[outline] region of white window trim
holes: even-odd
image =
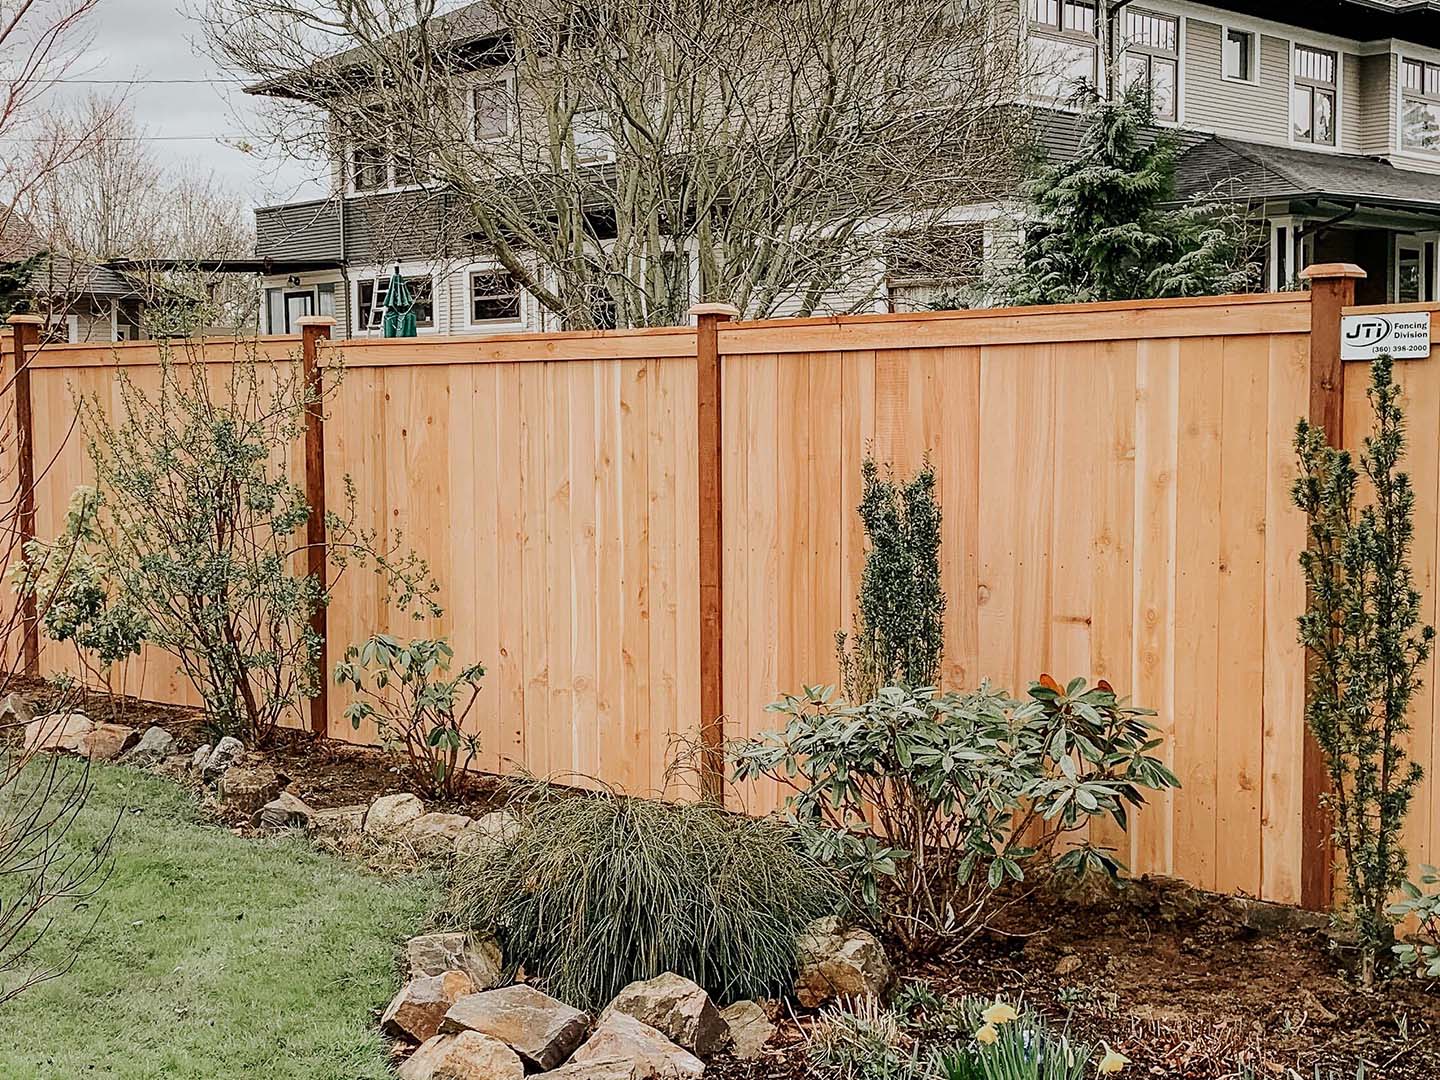
[[[518,107],[515,84],[515,78],[512,71],[497,75],[487,76],[467,85],[465,89],[466,99],[467,137],[473,145],[488,145],[502,143],[514,137],[517,124],[516,114]],[[475,101],[476,92],[486,85],[504,84],[507,94],[507,106],[505,124],[505,132],[481,139],[476,130],[477,111]]]
[[[398,184],[394,183],[395,173],[395,157],[387,151],[386,164],[387,185],[379,187],[361,189],[355,186],[354,145],[347,145],[343,153],[344,191],[346,198],[359,198],[410,191],[430,190],[441,186],[436,181],[408,184]]]
[[[350,337],[361,338],[378,338],[383,335],[380,329],[371,329],[359,325],[360,305],[359,295],[361,284],[375,281],[378,277],[389,278],[394,272],[396,265],[392,262],[379,267],[367,267],[351,270],[346,319]],[[431,284],[432,326],[417,326],[417,333],[420,337],[440,333],[442,317],[438,287],[439,275],[432,264],[400,262],[401,275],[407,279],[429,277]]]
[[[1036,37],[1047,38],[1052,41],[1068,42],[1078,44],[1085,43],[1092,46],[1095,58],[1093,66],[1094,84],[1103,92],[1107,79],[1107,59],[1101,47],[1099,21],[1103,16],[1100,3],[1096,4],[1097,27],[1094,35],[1089,36],[1056,28],[1053,24],[1033,21],[1029,15],[1028,6],[1022,1],[1020,8],[1020,29],[1028,58],[1030,40]],[[1080,113],[1082,109],[1069,103],[1067,98],[1026,92],[1021,98],[1025,104],[1043,107],[1063,112]],[[1064,0],[1060,0],[1060,17],[1063,24]]]
[[[1221,45],[1220,51],[1221,65],[1220,75],[1222,80],[1249,86],[1258,86],[1260,82],[1260,60],[1262,35],[1253,29],[1232,23],[1225,23],[1220,25]],[[1227,39],[1231,31],[1248,35],[1250,42],[1250,78],[1245,78],[1227,73],[1225,61]]]
[[[1440,145],[1431,150],[1405,144],[1405,104],[1407,93],[1404,83],[1404,64],[1408,60],[1434,67],[1440,66],[1440,61],[1410,51],[1401,51],[1394,54],[1395,58],[1392,65],[1396,94],[1396,117],[1394,153],[1398,156],[1405,155],[1428,161],[1440,157]],[[1434,105],[1437,100],[1422,93],[1418,96]]]
[[[515,320],[492,320],[474,321],[473,316],[473,275],[480,273],[509,272],[497,261],[468,263],[459,269],[464,285],[464,325],[467,330],[484,333],[509,333],[529,329],[526,316],[529,294],[522,284],[516,283],[519,291],[518,316]]]
[[[1345,133],[1343,100],[1346,74],[1345,63],[1347,53],[1332,46],[1315,45],[1304,39],[1292,37],[1288,39],[1287,84],[1287,144],[1295,148],[1320,153],[1343,154]],[[1296,139],[1294,106],[1296,82],[1296,50],[1300,47],[1333,53],[1335,57],[1334,110],[1334,141],[1330,144]]]
[[[1172,56],[1144,46],[1138,47],[1143,55],[1161,56],[1175,60],[1175,118],[1153,117],[1156,126],[1176,128],[1183,126],[1185,121],[1185,66],[1187,38],[1187,18],[1183,15],[1153,7],[1141,7],[1133,9],[1140,13],[1175,19],[1177,26],[1176,51]],[[1128,49],[1122,47],[1117,54],[1118,80],[1123,83],[1124,73],[1124,56]],[[1101,70],[1099,84],[1103,87],[1105,79],[1104,67],[1106,63],[1105,57],[1100,55],[1097,63]],[[1119,13],[1122,21],[1128,7]]]

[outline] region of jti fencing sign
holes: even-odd
[[[1430,321],[1431,313],[1427,311],[1343,316],[1341,322],[1341,354],[1343,360],[1369,360],[1385,354],[1397,359],[1421,359],[1429,357],[1431,349]]]

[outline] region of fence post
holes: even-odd
[[[307,573],[318,581],[322,590],[328,586],[327,564],[324,438],[324,388],[319,359],[320,341],[329,339],[336,321],[332,316],[302,316],[296,321],[302,333],[302,376],[308,401],[304,419],[304,489],[309,512],[306,522]],[[310,729],[315,735],[328,732],[328,605],[322,604],[311,615],[311,628],[320,641],[317,662],[319,676],[317,693],[310,701]]]
[[[13,314],[6,319],[13,332],[13,370],[6,373],[13,389],[16,442],[17,514],[21,550],[35,538],[34,460],[30,360],[39,347],[39,331],[43,321],[39,315]],[[39,676],[39,633],[37,599],[33,590],[27,590],[21,599],[23,668],[27,675]]]
[[[704,799],[721,805],[724,801],[723,594],[722,374],[718,342],[718,326],[740,314],[732,305],[709,303],[692,306],[691,314],[696,320],[697,394],[699,555],[701,792]]]
[[[1352,263],[1313,264],[1301,271],[1301,278],[1309,281],[1311,306],[1309,422],[1322,427],[1329,445],[1343,446],[1344,367],[1341,358],[1341,309],[1354,303],[1356,282],[1368,276],[1362,268]],[[1306,725],[1302,758],[1302,799],[1301,906],[1314,910],[1327,910],[1333,905],[1333,853],[1331,820],[1320,800],[1330,787],[1324,754]],[[1307,653],[1305,665],[1306,695],[1316,663]]]

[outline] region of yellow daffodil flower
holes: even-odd
[[[1105,1052],[1097,1068],[1097,1073],[1103,1075],[1120,1073],[1131,1060],[1119,1052],[1112,1049],[1106,1044],[1102,1043]]]
[[[981,1019],[988,1025],[998,1025],[1018,1020],[1018,1012],[1010,1005],[998,1001],[981,1012]]]
[[[993,1045],[997,1040],[998,1036],[998,1032],[994,1025],[990,1023],[986,1023],[974,1033],[976,1040],[983,1045]]]

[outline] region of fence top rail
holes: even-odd
[[[30,367],[40,369],[145,366],[158,364],[166,344],[152,340],[70,344],[49,343],[41,345],[30,358]],[[300,334],[252,337],[221,337],[198,339],[175,339],[168,344],[169,351],[180,361],[187,361],[203,350],[203,361],[210,363],[228,363],[249,352],[252,347],[264,360],[298,355],[302,340]]]

